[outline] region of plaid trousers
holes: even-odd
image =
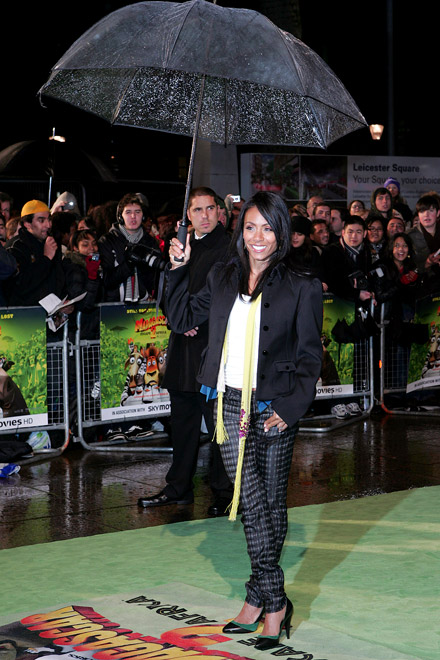
[[[275,426],[266,433],[263,429],[264,423],[274,412],[270,404],[261,414],[258,411],[253,393],[251,404],[251,412],[249,430],[246,440],[242,474],[240,500],[241,518],[245,534],[252,572],[246,586],[246,602],[256,607],[264,607],[266,612],[276,612],[285,607],[284,574],[279,564],[281,553],[287,530],[287,514],[286,495],[294,442],[297,426],[288,429],[280,434]],[[227,387],[223,399],[223,416],[228,438],[220,449],[226,471],[231,481],[235,481],[238,452],[238,436],[241,405],[241,391]],[[215,417],[218,410],[215,404]]]

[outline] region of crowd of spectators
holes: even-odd
[[[120,200],[109,200],[82,213],[74,196],[66,192],[59,196],[51,208],[39,200],[30,200],[19,210],[14,210],[14,200],[6,193],[0,193],[0,306],[36,306],[49,292],[70,300],[86,292],[84,299],[64,311],[70,312],[69,322],[74,328],[73,311],[81,310],[86,319],[83,331],[91,337],[98,337],[99,327],[96,305],[101,302],[120,302],[128,304],[155,300],[160,297],[161,273],[168,259],[168,244],[178,229],[179,214],[154,214],[142,193],[129,193]],[[388,317],[398,318],[400,324],[408,324],[413,318],[418,298],[440,291],[440,198],[437,193],[426,191],[412,211],[401,195],[399,182],[390,178],[380,187],[372,191],[370,206],[359,200],[350,200],[347,205],[333,205],[318,196],[312,196],[305,205],[297,204],[290,209],[292,224],[290,261],[293,269],[320,278],[323,291],[355,303],[357,310],[385,303]],[[231,235],[243,202],[228,195],[224,200],[217,197],[218,221],[223,224],[227,236]]]
[[[394,311],[398,302],[404,309],[403,320],[408,321],[414,316],[415,301],[422,297],[440,291],[440,197],[436,192],[428,191],[420,198],[412,212],[400,194],[400,185],[396,179],[388,179],[383,186],[372,191],[369,209],[361,200],[351,200],[347,207],[333,206],[317,196],[311,197],[306,208],[296,205],[290,209],[292,221],[292,261],[302,267],[306,261],[321,280],[324,290],[356,303],[393,301]]]

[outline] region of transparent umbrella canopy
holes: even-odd
[[[301,41],[274,25],[267,17],[253,10],[222,7],[205,0],[190,0],[182,3],[157,1],[141,2],[124,7],[103,18],[80,37],[54,66],[48,80],[40,90],[40,98],[51,97],[95,114],[114,125],[138,127],[192,136],[193,140],[183,218],[186,212],[196,140],[200,138],[223,144],[255,144],[288,145],[325,148],[339,138],[367,124],[352,98],[341,82],[321,58]]]
[[[352,98],[341,82],[320,57],[297,38],[281,30],[262,14],[252,10],[221,7],[205,0],[190,0],[184,3],[155,1],[132,4],[109,14],[81,36],[54,66],[48,80],[40,90],[41,96],[52,97],[93,113],[116,125],[140,127],[190,136],[194,133],[201,87],[204,81],[203,99],[197,137],[224,144],[274,144],[325,148],[335,140],[367,124]]]

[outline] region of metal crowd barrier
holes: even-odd
[[[318,380],[316,397],[308,413],[300,421],[299,432],[318,433],[327,433],[364,420],[368,418],[375,402],[374,395],[374,370],[373,347],[373,337],[353,342],[352,391],[346,392],[344,387],[336,383],[324,388]],[[344,404],[355,401],[360,407],[360,413],[341,418],[336,417],[331,411],[332,407],[337,404]],[[325,313],[323,333],[331,334],[331,328],[325,328]],[[336,297],[329,294],[325,294],[324,300]],[[370,312],[374,314],[374,309],[372,304]]]
[[[0,443],[2,435],[17,434],[30,436],[31,432],[46,431],[49,435],[54,431],[61,431],[62,444],[58,447],[44,448],[34,448],[32,457],[13,460],[15,464],[23,465],[61,455],[69,444],[69,408],[68,385],[68,327],[65,323],[62,334],[62,338],[56,341],[46,341],[46,389],[44,396],[47,412],[47,423],[39,423],[39,414],[19,411],[15,416],[12,410],[2,411],[0,422]],[[24,359],[25,364],[16,364],[8,359],[14,354],[12,346],[20,345],[21,337],[11,336],[7,332],[15,333],[7,326],[13,317],[20,323],[20,329],[27,333],[22,335],[29,345],[26,321],[32,310],[36,310],[37,317],[37,325],[33,326],[46,336],[46,328],[45,315],[41,307],[8,307],[0,310],[0,353],[15,385],[21,384],[20,395],[25,397],[38,386],[37,380],[41,381],[39,374],[45,368],[41,361],[41,355],[32,352],[32,346],[27,348],[28,352]],[[17,371],[24,372],[28,369],[27,377],[17,377]],[[39,315],[42,321],[38,324]],[[25,316],[22,322],[20,315]]]
[[[424,383],[425,387],[417,389],[409,387],[409,372],[412,346],[397,342],[390,332],[390,325],[392,320],[387,313],[387,305],[383,304],[380,311],[380,342],[379,369],[379,402],[383,410],[390,414],[406,416],[440,416],[440,384],[429,387],[431,381],[427,378]],[[436,362],[440,367],[440,339],[436,329],[430,339],[430,348],[426,351],[422,346],[421,351],[425,351],[427,361],[431,352],[432,357],[431,362]],[[421,375],[421,381],[427,374]],[[409,328],[412,323],[408,323]]]
[[[77,326],[74,347],[76,380],[77,424],[74,440],[79,442],[86,450],[101,452],[142,452],[155,453],[172,452],[172,446],[155,445],[150,443],[170,437],[165,431],[155,431],[151,436],[138,442],[134,439],[114,441],[88,441],[85,436],[85,429],[95,429],[96,427],[110,425],[110,419],[102,419],[101,400],[101,377],[102,373],[101,354],[101,339],[89,339],[82,337],[82,314],[80,311],[77,315]],[[154,415],[147,412],[141,412],[134,415],[130,414],[129,418],[124,418],[124,409],[120,408],[117,412],[122,414],[113,422],[136,421],[160,418],[169,416],[169,407],[158,402]],[[112,306],[112,303],[104,303],[97,306],[100,312],[102,308]]]

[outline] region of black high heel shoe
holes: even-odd
[[[285,616],[281,623],[278,635],[269,636],[261,635],[258,636],[257,641],[255,645],[255,649],[265,651],[269,650],[276,647],[279,643],[280,638],[283,628],[285,628],[287,638],[290,639],[290,632],[291,620],[293,615],[294,609],[292,602],[287,598],[286,609]]]
[[[235,634],[242,634],[254,632],[257,630],[259,622],[260,622],[264,614],[264,607],[259,616],[255,622],[250,624],[240,623],[233,620],[229,622],[224,626],[222,630],[224,633]]]

